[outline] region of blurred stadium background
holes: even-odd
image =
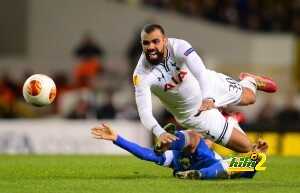
[[[300,29],[300,0],[189,0],[88,0],[1,0],[0,14],[0,153],[9,154],[75,154],[79,153],[124,154],[122,150],[115,148],[109,143],[92,140],[88,129],[104,121],[110,123],[123,135],[145,146],[151,146],[152,136],[147,130],[142,128],[137,114],[131,80],[131,75],[141,51],[139,43],[139,33],[142,26],[147,23],[161,23],[165,28],[168,36],[187,40],[194,46],[209,68],[228,74],[236,78],[241,70],[273,77],[279,83],[279,92],[274,95],[259,94],[255,105],[232,110],[242,111],[246,118],[243,127],[254,141],[261,136],[270,143],[270,155],[300,155],[300,43],[299,39]],[[58,86],[58,95],[54,104],[47,107],[39,108],[33,107],[25,103],[21,91],[24,80],[33,73],[43,73],[52,77]],[[174,120],[156,100],[154,107],[155,115],[162,124]],[[225,153],[229,151],[215,147]]]

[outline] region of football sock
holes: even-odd
[[[217,163],[213,164],[210,166],[209,167],[200,169],[199,171],[201,174],[201,178],[204,179],[213,179],[217,178],[226,177],[227,175],[226,176],[227,172],[224,169],[221,163],[219,162],[215,162]]]
[[[257,88],[256,84],[257,86],[255,79],[252,77],[246,77],[238,83],[243,86],[241,87],[245,87],[248,88],[254,92],[255,95],[256,93]]]

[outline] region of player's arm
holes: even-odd
[[[133,82],[135,87],[135,98],[139,115],[142,123],[145,127],[153,132],[159,139],[162,143],[165,143],[170,142],[176,139],[176,137],[166,132],[159,124],[153,115],[152,110],[152,103],[150,86],[151,82],[151,77],[142,77],[144,76],[138,74],[134,74],[133,78]]]
[[[214,98],[213,100],[212,95],[209,91],[209,88],[211,84],[207,73],[207,70],[202,60],[191,45],[186,41],[182,40],[179,40],[179,43],[176,49],[176,54],[177,52],[179,58],[184,61],[191,72],[197,80],[201,89],[203,100],[203,105],[204,109],[199,109],[202,110],[206,110],[204,106],[211,107],[212,107],[214,102]]]
[[[154,150],[152,149],[143,147],[135,143],[129,141],[122,137],[116,133],[108,126],[104,124],[101,125],[101,126],[93,128],[91,132],[94,138],[98,139],[102,139],[111,141],[116,145],[129,152],[139,158],[143,160],[150,161],[155,163],[159,165],[164,165],[165,161],[166,161],[166,157],[164,154],[160,155],[155,154]]]

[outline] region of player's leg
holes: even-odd
[[[239,82],[228,76],[220,73],[218,73],[216,78],[214,90],[213,92],[214,94],[213,98],[215,99],[215,105],[218,107],[225,107],[228,105],[249,105],[255,103],[256,97],[256,90],[257,90],[256,86],[255,79],[251,77],[247,77]]]
[[[239,126],[236,120],[232,119],[228,119],[226,120],[224,116],[216,109],[212,109],[205,111],[201,112],[199,116],[195,117],[191,117],[187,120],[181,123],[183,125],[191,128],[195,128],[198,131],[204,133],[205,137],[209,138],[215,142],[231,149],[237,152],[242,153],[246,153],[252,150],[252,145],[250,141],[247,136]]]
[[[227,169],[229,165],[227,161],[225,160],[219,155],[211,150],[210,150],[208,146],[202,143],[202,146],[200,143],[200,147],[197,148],[200,153],[198,154],[200,159],[205,159],[207,160],[206,164],[207,163],[206,167],[201,168],[198,170],[193,170],[183,171],[175,173],[176,178],[187,179],[200,179],[204,180],[209,179],[224,179],[229,178],[229,172],[227,172]],[[205,152],[212,152],[212,154],[208,153]]]
[[[242,81],[247,79],[248,78],[253,78],[255,81],[255,85],[256,83],[257,90],[263,91],[269,93],[273,93],[277,91],[277,85],[274,80],[273,80],[269,77],[256,75],[254,74],[242,72],[241,74],[240,72],[239,79]]]
[[[228,127],[232,127],[232,132],[228,131],[228,133],[225,133],[223,139],[220,139],[218,143],[220,143],[224,145],[224,146],[237,152],[244,153],[250,152],[251,151],[253,146],[245,132],[243,131],[236,120],[230,117],[226,120],[228,124]]]
[[[241,73],[239,78],[240,78],[241,81],[239,82],[242,86],[243,87],[243,91],[239,102],[238,105],[247,105],[255,103],[256,99],[256,90],[264,91],[265,92],[272,93],[277,91],[277,86],[275,82],[270,78],[268,77],[260,76],[248,73]]]
[[[246,135],[239,130],[233,127],[232,132],[228,141],[224,146],[235,151],[242,153],[246,153],[251,151],[252,147],[252,145],[250,141]]]
[[[240,97],[240,99],[238,103],[236,103],[236,105],[243,106],[254,104],[256,101],[256,92],[255,92],[252,90],[246,87],[243,87],[242,89],[242,93]]]
[[[203,168],[199,170],[194,170],[180,171],[175,173],[175,177],[182,179],[200,179],[204,180],[209,179],[221,179],[228,178],[228,175],[221,162],[222,161],[219,161],[205,168]]]
[[[269,78],[255,75],[247,73],[241,73],[240,77],[241,81],[239,82],[226,75],[219,73],[216,80],[215,93],[216,106],[220,107],[228,105],[249,105],[255,103],[256,99],[256,91],[259,90],[266,92],[272,93],[277,91],[277,86],[275,82]]]
[[[182,179],[204,179],[202,180],[209,179],[225,179],[231,178],[229,179],[238,178],[246,178],[250,179],[253,178],[256,173],[256,171],[237,171],[231,172],[233,171],[228,171],[229,164],[232,158],[224,160],[221,156],[219,156],[216,152],[217,157],[219,157],[219,161],[212,164],[205,168],[201,168],[200,170],[194,170],[180,171],[175,173],[175,177]],[[268,145],[265,141],[259,140],[256,145],[256,152],[261,152],[266,153],[267,149],[268,149]]]

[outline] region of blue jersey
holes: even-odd
[[[201,139],[198,144],[194,153],[185,152],[182,147],[184,147],[185,142],[184,136],[182,132],[177,132],[176,135],[179,139],[174,142],[171,146],[171,150],[168,150],[162,154],[158,154],[152,149],[143,147],[135,143],[128,141],[120,136],[119,135],[114,143],[115,144],[131,153],[137,157],[143,160],[150,161],[162,166],[169,167],[173,169],[173,174],[179,171],[194,170],[198,170],[201,174],[201,178],[205,179],[228,178],[227,167],[226,162],[218,154],[213,151],[206,145],[205,140]],[[254,173],[253,172],[249,174],[245,172],[247,178],[253,177]]]
[[[206,168],[216,163],[220,162],[220,160],[216,158],[215,154],[206,144],[204,140],[200,140],[200,141],[194,153],[187,153],[184,151],[172,150],[168,150],[172,152],[170,153],[165,153],[164,156],[166,160],[171,159],[167,156],[171,156],[172,161],[170,163],[169,168],[173,168],[174,172],[180,171],[191,170],[199,170],[203,168]]]
[[[221,161],[215,157],[215,153],[209,149],[204,140],[201,139],[194,153],[185,153],[184,151],[176,150],[177,148],[181,149],[184,144],[183,140],[185,136],[181,135],[175,135],[180,138],[174,144],[175,150],[169,150],[161,154],[155,153],[153,149],[142,147],[135,143],[128,141],[120,136],[118,136],[116,141],[114,141],[115,144],[131,153],[140,159],[150,161],[162,166],[169,167],[173,169],[173,174],[179,171],[194,170],[198,170],[201,174],[202,178],[206,179],[210,179],[217,178],[225,175],[226,171]]]

